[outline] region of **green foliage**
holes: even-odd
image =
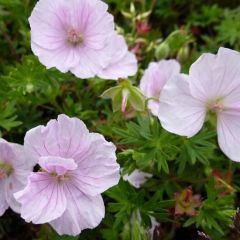
[[[240,28],[240,7],[233,10],[225,10],[224,12],[223,19],[220,25],[215,28],[218,30],[217,41],[221,43],[229,42],[230,45],[235,46],[238,48],[240,48],[240,38],[239,34]]]
[[[8,97],[11,99],[18,99],[19,102],[26,102],[26,96],[32,96],[27,99],[33,101],[30,103],[36,105],[47,101],[48,102],[56,98],[56,96],[60,94],[60,82],[67,79],[65,76],[57,71],[53,70],[46,71],[46,68],[40,64],[36,57],[32,56],[25,56],[20,64],[18,64],[14,67],[8,68],[8,76],[2,76],[2,80],[4,84],[8,83],[9,90],[8,93]]]
[[[179,167],[178,171],[180,175],[184,170],[187,164],[194,165],[198,162],[202,163],[204,165],[208,166],[209,164],[209,159],[213,159],[214,157],[214,151],[216,147],[215,143],[210,140],[216,135],[215,131],[203,130],[205,131],[202,131],[197,135],[189,139],[183,139],[183,143],[181,148],[181,152],[179,158],[177,159],[177,163],[179,163]]]
[[[228,230],[228,226],[232,224],[232,219],[235,214],[234,205],[234,200],[233,195],[221,195],[218,191],[214,189],[213,179],[206,187],[207,193],[207,198],[203,201],[198,214],[196,217],[190,218],[185,222],[184,226],[186,227],[190,225],[195,223],[197,227],[201,227],[207,232],[213,233],[211,232],[217,231],[220,235],[225,235]],[[221,219],[221,221],[218,220]]]
[[[1,113],[0,118],[0,127],[1,127],[8,131],[12,128],[16,127],[22,124],[20,123],[22,122],[15,120],[17,119],[16,110],[14,104],[15,103],[5,103],[7,104],[3,105],[2,109],[0,108]]]
[[[169,215],[167,208],[172,207],[174,201],[170,200],[161,200],[161,195],[158,190],[152,197],[147,196],[145,190],[137,191],[126,182],[120,181],[120,183],[115,187],[106,192],[106,195],[111,198],[115,202],[110,202],[108,206],[108,213],[114,213],[114,222],[112,222],[112,227],[117,231],[123,224],[125,229],[122,234],[125,236],[130,235],[136,237],[132,239],[137,239],[137,234],[140,230],[144,236],[143,226],[144,227],[150,226],[150,216],[154,216],[161,221],[168,221]],[[104,235],[109,234],[109,231],[104,231]],[[132,238],[126,237],[125,239],[130,239]],[[106,239],[111,239],[110,237]],[[126,225],[124,224],[129,223]]]
[[[160,128],[159,122],[155,119],[150,118],[145,116],[146,117],[138,117],[138,123],[130,122],[126,124],[127,129],[121,129],[115,128],[114,131],[121,139],[120,144],[128,145],[132,145],[137,150],[132,153],[134,159],[138,167],[143,168],[149,167],[153,164],[156,164],[159,171],[163,170],[165,173],[169,173],[168,161],[172,160],[176,157],[177,149],[176,145],[178,141],[178,139],[172,135]]]

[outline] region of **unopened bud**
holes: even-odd
[[[156,48],[155,53],[155,57],[159,60],[167,58],[169,56],[170,50],[169,45],[165,42],[162,43]]]
[[[177,58],[179,61],[180,62],[184,62],[188,59],[189,55],[189,47],[187,46],[183,46],[183,48],[182,46],[178,52],[177,57]]]

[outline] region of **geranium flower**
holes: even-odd
[[[161,100],[159,108],[159,118],[164,128],[169,131],[181,135],[191,137],[199,132],[203,125],[205,120],[206,114],[209,111],[216,114],[217,118],[217,122],[218,142],[223,152],[231,159],[235,161],[240,161],[240,73],[240,54],[236,51],[225,48],[220,48],[217,55],[209,54],[204,54],[191,66],[189,76],[185,75],[180,75],[174,78],[166,84],[161,94]]]
[[[129,175],[125,175],[123,176],[123,180],[127,181],[133,186],[136,188],[140,188],[142,184],[144,184],[147,180],[147,179],[152,177],[152,174],[147,173],[139,170],[137,169],[136,169]]]
[[[78,235],[83,229],[96,227],[101,221],[105,213],[104,203],[100,194],[119,182],[119,166],[116,161],[115,147],[111,142],[107,142],[102,135],[95,133],[90,133],[83,122],[76,118],[70,118],[65,115],[59,115],[58,120],[51,120],[46,126],[39,126],[27,132],[24,145],[26,149],[34,155],[38,162],[41,168],[39,172],[31,173],[26,188],[15,195],[18,201],[22,204],[21,215],[27,222],[31,221],[36,224],[49,223],[59,234]]]
[[[140,82],[140,87],[143,92],[147,98],[151,98],[150,99],[148,103],[148,107],[151,111],[153,115],[157,116],[158,115],[159,107],[159,102],[161,91],[163,87],[170,78],[174,75],[179,74],[180,70],[180,66],[178,62],[175,60],[162,60],[158,62],[154,62],[150,63],[142,78]]]
[[[137,61],[136,56],[132,53],[128,51],[128,47],[125,40],[122,36],[115,33],[114,33],[111,38],[111,46],[110,44],[111,58],[110,63],[98,73],[99,78],[117,80],[121,78],[127,78],[127,77],[135,75],[137,71]]]
[[[23,189],[27,183],[27,178],[31,172],[34,164],[30,162],[28,157],[24,150],[23,146],[18,144],[10,143],[0,138],[0,215],[1,217],[9,207],[16,212],[19,212],[20,208],[20,204],[16,201],[13,194],[18,191]]]
[[[80,78],[87,78],[95,76],[100,70],[108,65],[111,59],[111,53],[109,49],[110,40],[109,39],[114,32],[114,27],[113,16],[107,12],[108,6],[101,0],[43,0],[39,0],[34,9],[29,19],[31,30],[31,46],[34,54],[38,56],[41,63],[45,65],[48,68],[55,67],[62,72],[70,71]]]

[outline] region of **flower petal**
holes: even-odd
[[[209,54],[204,54],[191,66],[190,71],[190,87],[192,95],[199,99],[203,101],[212,100],[216,98],[222,98],[228,96],[236,87],[240,87],[240,77],[239,79],[240,71],[240,55],[238,52],[225,48],[220,48],[217,55]]]
[[[65,186],[67,194],[66,195],[68,200],[68,204],[66,210],[62,216],[55,220],[49,224],[61,235],[66,234],[75,236],[79,234],[82,230],[86,229],[90,229],[94,228],[99,225],[101,221],[105,214],[105,209],[103,200],[100,194],[94,197],[91,197],[83,194],[78,187],[70,184]]]
[[[180,64],[175,60],[162,60],[158,62],[153,62],[149,64],[148,68],[145,71],[140,83],[140,87],[146,97],[150,98],[154,98],[154,97],[158,98],[160,97],[160,93],[162,89],[168,80],[170,80],[173,75],[179,74],[180,70]]]
[[[84,154],[84,150],[85,152],[88,147],[89,132],[84,123],[80,120],[76,118],[70,118],[63,114],[58,116],[58,120],[51,120],[46,126],[40,126],[32,129],[27,132],[24,141],[24,146],[27,152],[30,152],[36,162],[38,161],[40,156],[59,156],[65,158],[72,158],[74,153],[80,153]]]
[[[80,186],[81,190],[85,193],[89,195],[94,196],[103,192],[109,188],[117,184],[120,178],[119,170],[120,168],[116,161],[116,153],[115,155],[116,148],[111,142],[107,142],[101,134],[91,133],[91,144],[88,150],[83,157],[83,154],[73,156],[74,159],[80,159],[76,162],[78,162],[79,167],[73,174],[73,181]]]
[[[21,168],[15,168],[13,173],[6,179],[5,180],[5,197],[8,204],[12,210],[18,213],[20,212],[20,208],[21,206],[19,202],[15,199],[14,194],[19,191],[23,190],[27,183],[28,176],[30,175],[30,170],[26,170]]]
[[[8,208],[9,206],[5,198],[5,183],[4,181],[0,181],[0,218],[3,215]]]
[[[137,169],[135,170],[129,175],[125,175],[123,176],[123,180],[127,181],[133,186],[136,188],[140,188],[142,184],[144,184],[147,180],[147,179],[152,177],[152,174],[151,174],[144,172],[141,171]]]
[[[194,135],[201,129],[205,119],[206,111],[205,104],[191,96],[189,88],[189,84],[187,75],[180,74],[172,78],[164,87],[161,93],[161,100],[159,106],[159,112],[158,116],[160,120],[162,125],[166,130],[171,132],[182,136],[186,136],[190,137]]]
[[[173,75],[179,74],[180,70],[180,64],[175,60],[162,60],[158,62],[153,62],[149,64],[148,68],[146,69],[142,78],[140,82],[140,88],[143,92],[146,97],[149,98],[154,98],[157,100],[149,100],[148,104],[148,108],[151,110],[152,114],[156,116],[158,115],[159,101],[162,89],[168,80],[170,80]]]
[[[80,78],[88,78],[96,76],[98,72],[99,72],[105,67],[108,65],[111,59],[111,53],[106,43],[104,49],[97,50],[90,48],[85,47],[81,52],[82,56],[79,60],[78,64],[74,67],[73,67],[69,70],[76,76]]]
[[[54,177],[50,177],[48,173],[32,173],[29,177],[28,184],[25,189],[21,191],[14,194],[15,198],[22,204],[21,210],[21,214],[22,218],[24,218],[26,222],[32,222],[35,224],[42,224],[54,220],[62,215],[66,208],[67,202],[63,187],[63,186],[58,183]]]
[[[5,140],[1,139],[0,144],[0,161],[4,161],[3,162],[8,164],[11,165],[12,168],[15,161],[16,157],[10,143],[9,143],[6,141]]]
[[[99,78],[117,80],[121,78],[128,78],[126,77],[133,76],[137,71],[137,61],[136,56],[132,53],[128,51],[128,48],[126,43],[123,37],[115,33],[111,36],[111,62],[104,68],[98,73]]]
[[[32,160],[32,156],[26,151],[23,145],[13,143],[9,143],[15,155],[15,158],[13,162],[12,160],[12,165],[13,165],[15,169],[23,170],[29,172],[31,172],[32,171],[34,166],[35,166],[36,162]]]
[[[217,130],[218,134],[218,142],[222,151],[232,160],[238,162],[240,162],[240,147],[239,149],[240,143],[240,117],[239,115],[235,115],[229,114],[226,112],[221,112],[223,113],[219,113],[218,118]]]
[[[47,157],[40,157],[39,161],[39,165],[45,170],[50,173],[56,173],[61,176],[62,175],[64,175],[68,170],[72,171],[76,169],[78,166],[73,159],[67,159],[59,157],[51,156]]]

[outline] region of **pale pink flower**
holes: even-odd
[[[127,181],[133,186],[136,188],[140,188],[142,184],[144,184],[148,179],[152,177],[152,174],[151,174],[138,170],[139,169],[135,169],[130,175],[125,175],[123,176],[123,180]]]
[[[111,53],[111,59],[109,64],[98,73],[98,77],[105,79],[117,80],[121,78],[123,79],[136,74],[137,70],[137,60],[135,55],[129,51],[128,52],[128,47],[124,38],[116,33],[114,33],[111,37],[111,43],[110,47]]]
[[[21,215],[27,222],[31,221],[36,224],[40,224],[49,222],[54,229],[60,234],[77,235],[84,229],[88,228],[92,229],[100,223],[105,213],[104,203],[100,194],[109,188],[117,184],[120,176],[119,171],[119,166],[116,161],[115,147],[111,142],[107,142],[102,135],[95,133],[90,133],[83,122],[76,118],[70,118],[65,115],[59,115],[57,120],[51,120],[46,126],[39,126],[27,132],[24,143],[25,148],[34,156],[41,168],[39,172],[31,173],[26,188],[15,195],[16,199],[22,204]]]
[[[0,138],[0,215],[1,217],[9,207],[16,212],[19,212],[20,208],[20,204],[16,201],[14,197],[14,193],[23,189],[27,183],[27,178],[31,172],[34,164],[30,162],[28,157],[24,150],[23,146],[18,144],[10,143]]]
[[[215,113],[217,117],[217,124],[218,142],[222,151],[231,159],[235,161],[240,161],[240,74],[240,53],[226,48],[220,48],[217,55],[209,54],[204,54],[191,66],[189,76],[185,75],[180,75],[175,77],[166,84],[161,94],[161,100],[159,108],[159,118],[164,128],[169,131],[181,135],[191,137],[200,131],[203,125],[208,111]]]
[[[150,99],[148,102],[148,107],[151,111],[153,115],[157,116],[158,114],[159,104],[161,92],[162,89],[169,79],[174,75],[179,74],[180,70],[180,66],[178,62],[175,60],[162,60],[158,62],[154,62],[150,63],[142,78],[140,82],[140,87],[146,97]]]
[[[48,68],[56,67],[60,71],[65,72],[70,71],[80,78],[87,78],[95,76],[101,69],[106,67],[109,63],[111,58],[111,54],[109,46],[110,42],[110,37],[114,32],[114,27],[113,16],[107,12],[108,6],[103,1],[99,0],[39,0],[34,9],[29,19],[31,30],[31,46],[33,51],[39,58],[40,62]]]

